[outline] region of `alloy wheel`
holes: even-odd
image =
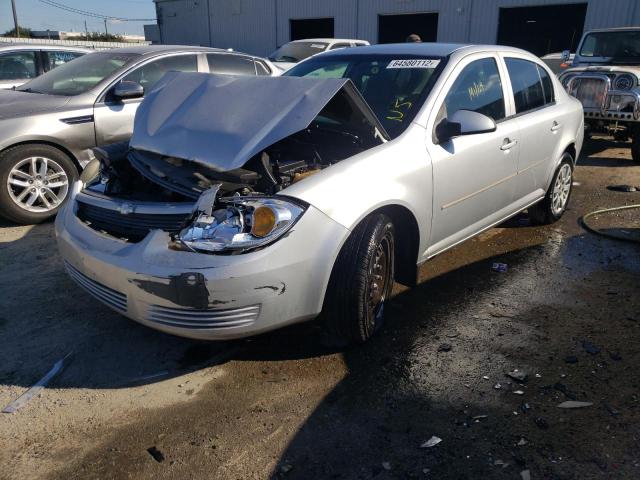
[[[51,211],[59,207],[68,194],[69,180],[65,171],[61,165],[52,159],[40,156],[34,156],[21,160],[11,169],[7,181],[8,192],[14,203],[24,210],[35,213],[42,213]]]
[[[568,163],[564,163],[560,168],[553,189],[551,200],[551,208],[552,212],[555,216],[559,216],[562,214],[566,207],[571,189],[572,183],[572,171],[571,167]]]

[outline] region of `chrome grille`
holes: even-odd
[[[234,309],[200,310],[177,308],[170,308],[157,305],[151,305],[148,310],[147,317],[148,320],[156,323],[173,327],[193,329],[218,329],[249,326],[254,323],[260,312],[260,306],[257,305]]]
[[[126,313],[127,309],[127,299],[126,295],[103,285],[100,283],[88,277],[76,269],[69,263],[65,261],[65,267],[70,277],[85,290],[97,299],[114,309],[122,313]]]
[[[592,78],[582,78],[578,77],[574,79],[574,95],[582,104],[584,108],[597,109],[601,109],[604,104],[606,88],[606,82],[604,79]]]

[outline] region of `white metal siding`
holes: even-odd
[[[438,13],[438,42],[490,43],[496,43],[500,8],[541,6],[564,4],[588,3],[584,29],[640,25],[640,0],[285,0],[154,0],[163,11],[162,37],[163,43],[206,45],[239,50],[258,55],[266,55],[290,39],[289,19],[334,17],[335,37],[364,39],[376,44],[378,37],[378,14],[417,13]]]

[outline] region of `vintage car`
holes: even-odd
[[[631,150],[633,160],[640,164],[640,27],[634,28],[605,29],[588,31],[583,37],[573,60],[572,67],[566,70],[560,75],[560,79],[569,94],[579,99],[583,105],[587,135],[596,134],[605,134],[613,136],[618,141],[632,140]],[[562,52],[567,59],[569,51]]]
[[[55,220],[58,244],[68,273],[78,284],[114,310],[144,325],[173,334],[200,339],[229,339],[252,335],[321,316],[325,341],[336,344],[365,342],[379,328],[394,280],[407,285],[415,284],[419,264],[526,209],[534,223],[549,223],[560,219],[570,198],[574,166],[583,142],[583,117],[580,102],[568,95],[542,60],[522,50],[504,47],[414,43],[335,50],[304,61],[281,77],[240,77],[170,72],[141,104],[128,148],[111,147],[96,153],[99,159],[73,186],[70,200]]]

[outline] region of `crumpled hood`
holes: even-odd
[[[46,113],[53,112],[65,106],[70,101],[70,97],[41,94],[10,90],[0,90],[0,119],[7,119],[39,113]]]
[[[146,97],[137,111],[133,135],[130,142],[131,148],[196,162],[218,171],[232,170],[243,166],[249,159],[274,143],[306,128],[340,90],[345,89],[354,101],[385,137],[386,133],[375,116],[349,79],[317,79],[293,77],[241,76],[169,72]]]

